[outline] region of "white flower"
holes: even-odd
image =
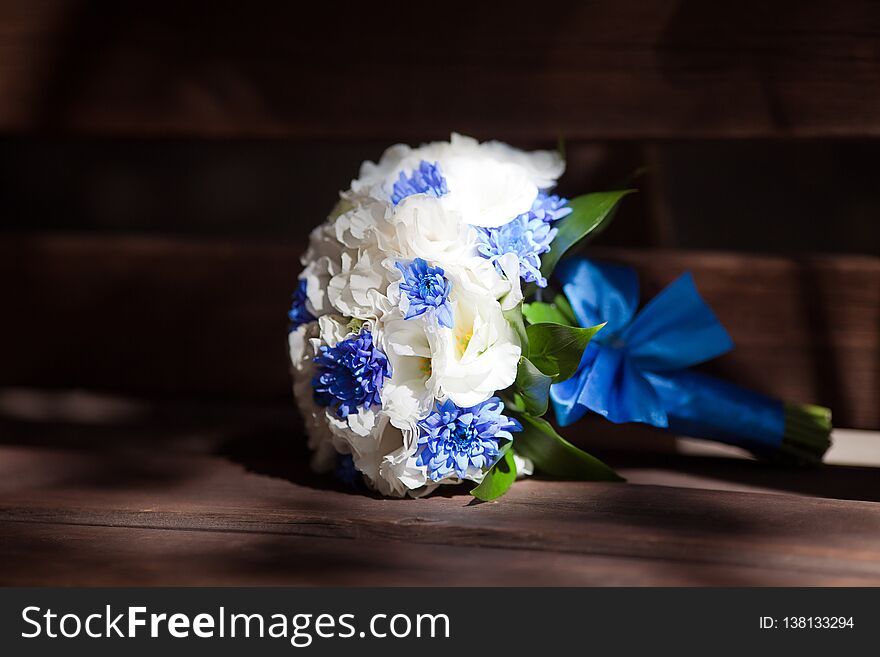
[[[312,348],[312,357],[319,354],[320,345],[326,345],[332,347],[347,337],[350,332],[347,322],[341,317],[333,315],[323,315],[317,319],[318,328],[317,335],[312,335],[310,340]]]
[[[411,260],[418,257],[431,261],[446,264],[457,262],[467,257],[477,256],[477,239],[475,231],[463,222],[459,214],[446,208],[440,199],[422,195],[415,195],[406,198],[396,207],[390,218],[389,223],[377,236],[380,249],[391,258],[399,260]]]
[[[396,175],[406,164],[419,156],[413,155],[413,150],[410,146],[403,144],[396,144],[386,149],[378,163],[367,161],[362,163],[358,178],[352,181],[350,186],[352,194],[372,196],[378,198],[390,198],[390,193],[387,193],[386,187],[390,187],[396,179]],[[415,166],[419,165],[419,160],[415,159]]]
[[[500,303],[490,296],[470,294],[461,289],[452,300],[454,328],[450,329],[437,327],[432,339],[433,371],[440,391],[451,399],[458,407],[469,407],[488,399],[497,391],[510,386],[515,379],[521,349],[517,336],[503,315]]]
[[[312,360],[315,353],[309,339],[315,339],[318,333],[318,322],[312,322],[301,326],[288,334],[291,364],[294,371],[293,386],[294,397],[303,419],[308,438],[308,446],[313,453],[311,465],[316,472],[326,472],[333,468],[337,452],[325,409],[316,405],[313,399],[311,381],[314,371]]]
[[[439,199],[450,210],[458,212],[465,223],[476,226],[495,227],[508,223],[517,216],[528,211],[537,197],[539,191],[524,168],[515,164],[501,162],[479,153],[473,155],[449,157],[440,163],[440,169],[447,181],[449,192]]]
[[[558,151],[542,150],[528,152],[517,149],[498,141],[491,141],[481,144],[481,151],[500,162],[517,165],[523,169],[537,188],[544,190],[554,187],[559,177],[565,172],[565,162]]]
[[[351,207],[340,213],[333,222],[333,229],[338,242],[351,249],[356,249],[375,242],[375,232],[380,224],[384,223],[391,208],[388,203],[369,198],[364,198],[354,205],[349,201],[340,201]]]
[[[446,268],[448,276],[453,283],[453,297],[460,290],[468,294],[478,296],[488,296],[499,301],[503,312],[512,309],[522,301],[521,279],[519,273],[519,262],[517,256],[511,252],[500,257],[497,261],[504,272],[504,276],[500,275],[492,262],[484,258],[477,256],[465,259],[457,265],[451,265]]]
[[[415,440],[405,438],[404,434],[390,423],[387,418],[383,418],[372,435],[363,437],[352,437],[350,443],[352,457],[356,469],[362,473],[369,485],[383,495],[401,497],[406,495],[415,496],[425,495],[437,486],[428,480],[425,466],[416,466],[415,450]]]
[[[475,139],[453,133],[449,142],[433,142],[414,149],[400,143],[388,149],[377,164],[368,161],[361,167],[360,177],[352,182],[353,193],[390,200],[393,187],[401,173],[408,177],[423,161],[438,165],[447,182],[448,193],[441,197],[446,208],[458,212],[462,222],[472,225],[490,227],[498,226],[529,210],[539,191],[553,187],[565,168],[564,161],[556,151],[525,152],[496,141],[481,144]]]
[[[407,435],[417,435],[417,421],[425,417],[433,405],[436,385],[432,367],[432,352],[424,318],[406,320],[399,316],[384,322],[383,339],[383,347],[391,365],[392,377],[385,380],[381,394],[384,413],[388,415],[392,424]]]
[[[331,304],[335,310],[346,316],[364,320],[377,318],[391,307],[385,295],[388,284],[388,272],[382,264],[385,256],[375,247],[360,248],[356,253],[342,252],[339,272],[330,279],[327,288],[327,294]]]
[[[530,459],[520,456],[515,451],[513,456],[517,474],[517,478],[520,478],[534,474],[534,464]]]
[[[325,223],[314,229],[310,235],[309,247],[301,260],[305,268],[300,277],[306,281],[306,294],[308,302],[307,308],[313,315],[321,315],[332,310],[327,293],[328,284],[332,277],[340,272],[342,255],[346,250],[336,238],[332,224]]]
[[[288,337],[289,353],[292,367],[295,373],[301,373],[310,367],[313,354],[309,349],[308,338],[314,335],[318,326],[316,322],[311,322],[306,324],[301,325],[289,333]]]

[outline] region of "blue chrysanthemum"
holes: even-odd
[[[308,310],[306,304],[307,297],[306,290],[306,280],[301,279],[295,291],[292,296],[292,304],[288,314],[291,324],[290,330],[292,331],[302,325],[310,322],[316,319]]]
[[[445,276],[445,270],[440,267],[429,266],[423,258],[416,258],[408,265],[404,265],[399,262],[395,264],[403,276],[400,287],[401,292],[405,294],[409,302],[409,306],[404,319],[410,319],[420,316],[430,310],[435,312],[438,323],[442,326],[449,328],[453,328],[453,314],[448,298],[452,286],[450,282]]]
[[[304,324],[315,321],[316,317],[310,313],[306,305],[306,283],[305,279],[301,279],[293,295],[293,301],[290,306],[290,310],[287,311],[287,316],[290,320],[290,329],[291,331]]]
[[[541,191],[533,204],[531,212],[548,223],[558,221],[572,212],[572,208],[568,206],[568,199],[555,195],[547,195]]]
[[[534,282],[540,287],[546,287],[548,281],[541,275],[540,268],[541,264],[540,255],[549,251],[551,242],[558,230],[532,213],[526,213],[499,227],[489,228],[477,227],[479,240],[478,251],[480,255],[491,260],[500,269],[497,264],[497,259],[508,253],[516,254],[520,263],[520,275],[527,282]]]
[[[338,342],[334,347],[322,346],[319,355],[313,360],[319,372],[312,380],[314,402],[321,406],[335,408],[337,417],[344,418],[351,413],[355,413],[359,407],[365,409],[381,404],[380,392],[386,377],[391,377],[391,369],[386,355],[374,345],[371,332],[363,328],[357,336]]]
[[[356,468],[351,454],[337,454],[334,472],[337,479],[345,485],[351,488],[359,488],[362,482],[362,478],[361,474]]]
[[[503,415],[504,406],[500,398],[494,397],[473,407],[461,408],[450,401],[446,401],[418,423],[420,430],[417,465],[426,466],[428,477],[433,481],[438,481],[454,474],[463,479],[471,468],[483,469],[491,466],[499,455],[499,440],[513,440],[512,431],[522,431],[522,426],[518,421]]]
[[[401,171],[397,182],[394,183],[391,198],[395,206],[406,197],[418,194],[426,194],[436,197],[440,197],[448,192],[447,183],[440,170],[438,163],[432,163],[422,160],[417,168],[408,177]]]
[[[547,287],[547,280],[540,273],[540,255],[550,250],[550,244],[558,232],[551,224],[571,212],[566,199],[541,193],[534,202],[531,211],[520,215],[505,225],[490,228],[480,227],[476,229],[479,240],[478,251],[482,257],[489,259],[496,264],[496,268],[502,273],[497,261],[502,256],[508,253],[515,253],[519,259],[521,277],[527,282],[534,282],[540,287]]]

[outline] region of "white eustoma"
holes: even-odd
[[[514,382],[521,351],[518,337],[505,317],[498,301],[489,295],[477,295],[461,290],[452,301],[454,324],[452,329],[438,327],[434,334],[432,366],[440,392],[460,407],[473,406],[490,398],[498,391],[506,388]]]
[[[384,322],[383,339],[384,350],[391,364],[392,376],[385,381],[382,392],[383,410],[389,417],[393,425],[409,435],[417,433],[417,421],[425,417],[432,407],[437,390],[437,386],[432,364],[433,352],[425,321],[420,319],[406,320],[399,315]]]
[[[522,168],[535,186],[542,190],[546,190],[554,187],[558,179],[565,172],[565,162],[558,151],[545,150],[527,151],[516,149],[505,143],[497,141],[489,141],[480,145],[481,150],[487,155],[501,162],[517,166]]]
[[[519,262],[515,254],[508,253],[498,259],[498,263],[504,273],[503,277],[489,260],[476,256],[465,259],[455,265],[448,266],[449,276],[454,284],[453,296],[462,291],[473,296],[481,297],[486,296],[499,300],[502,310],[507,311],[517,306],[522,300],[521,280],[519,274]]]
[[[524,168],[515,164],[500,162],[491,157],[480,154],[473,156],[449,157],[440,164],[441,170],[447,181],[450,192],[439,199],[448,210],[458,213],[466,224],[475,226],[496,227],[507,223],[513,218],[529,210],[539,191]]]

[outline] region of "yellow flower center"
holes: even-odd
[[[473,336],[473,329],[471,328],[466,331],[462,329],[457,329],[455,333],[455,338],[459,356],[463,355],[467,349],[469,343]]]

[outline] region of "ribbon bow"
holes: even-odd
[[[576,422],[590,409],[614,422],[643,422],[659,427],[669,427],[666,375],[709,360],[725,353],[733,347],[731,338],[699,294],[689,272],[681,275],[638,312],[639,286],[637,273],[629,267],[597,263],[581,258],[571,258],[558,265],[557,275],[580,325],[586,327],[606,323],[589,344],[574,377],[551,387],[551,396],[559,423],[564,426]]]

